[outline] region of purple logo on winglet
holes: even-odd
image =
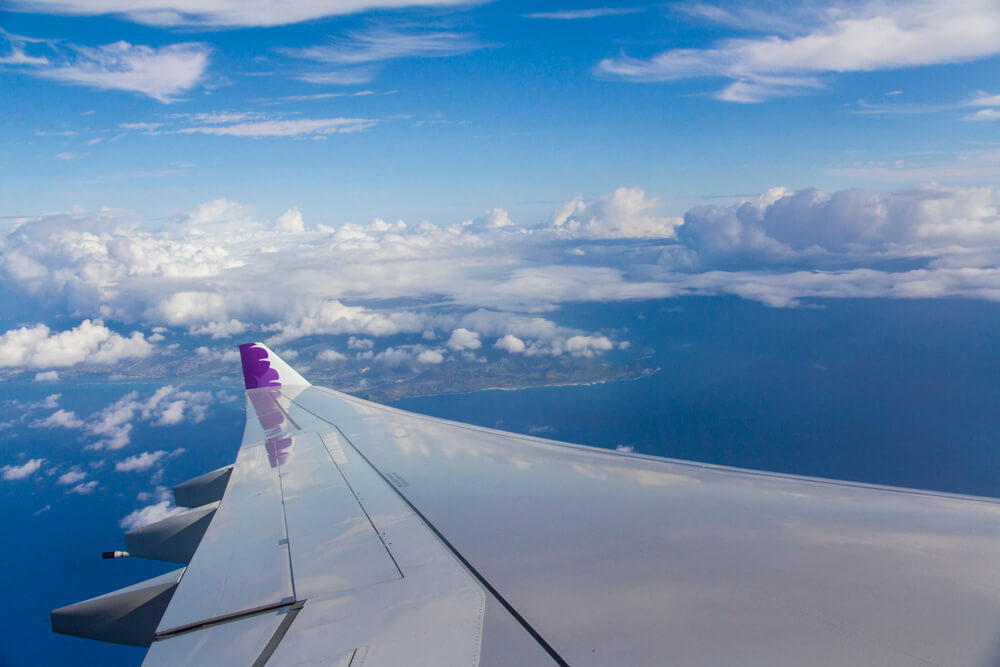
[[[279,376],[278,372],[272,368],[267,360],[267,351],[253,343],[239,345],[246,390],[264,387],[280,387]]]

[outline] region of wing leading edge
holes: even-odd
[[[347,665],[546,664],[988,665],[1000,657],[1000,503],[992,500],[748,471],[576,446],[420,416],[310,385],[262,344],[241,346],[248,397],[248,424],[227,488],[157,627],[145,664],[295,664],[313,661]]]

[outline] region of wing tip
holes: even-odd
[[[264,387],[278,387],[292,385],[307,385],[311,384],[272,351],[263,342],[252,342],[239,345],[243,373],[246,390]]]

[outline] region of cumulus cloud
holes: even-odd
[[[179,508],[174,505],[171,491],[167,487],[157,486],[153,498],[155,502],[135,510],[121,519],[119,525],[121,529],[128,531],[157,522],[185,511],[183,508]],[[143,499],[148,499],[144,493]]]
[[[585,336],[582,335],[570,337],[565,344],[566,351],[573,356],[582,357],[592,357],[597,353],[611,350],[614,346],[610,339],[604,336]]]
[[[661,203],[656,199],[647,197],[644,191],[637,187],[621,187],[608,196],[586,203],[580,196],[563,205],[556,213],[552,221],[553,227],[578,236],[594,238],[673,238],[675,227],[682,223],[680,219],[654,215]]]
[[[444,360],[444,355],[438,350],[428,349],[420,352],[416,358],[419,363],[432,365],[441,364]]]
[[[20,480],[33,476],[47,459],[41,458],[30,459],[22,465],[6,465],[0,468],[0,476],[5,480]]]
[[[494,228],[511,227],[515,225],[514,221],[510,217],[508,213],[500,207],[486,210],[483,215],[471,222],[486,228]]]
[[[319,353],[316,358],[321,361],[334,362],[345,360],[347,358],[344,354],[332,349],[326,349]]]
[[[55,381],[59,380],[59,371],[44,371],[35,374],[34,381],[38,382]]]
[[[507,334],[497,340],[494,346],[499,349],[504,350],[512,354],[518,354],[524,352],[526,347],[523,340],[512,334]]]
[[[1000,45],[994,37],[1000,29],[1000,7],[995,3],[972,0],[955,1],[944,11],[939,3],[928,0],[916,2],[865,2],[840,7],[835,11],[820,9],[811,15],[799,12],[797,26],[779,16],[747,15],[717,7],[694,13],[706,18],[765,33],[762,37],[730,38],[710,48],[682,48],[665,51],[648,58],[637,58],[624,55],[603,60],[596,66],[599,74],[631,81],[652,82],[704,77],[726,78],[731,82],[715,95],[720,100],[747,103],[760,102],[784,95],[797,94],[824,86],[822,76],[833,73],[863,72],[965,62],[991,57],[1000,53]]]
[[[280,333],[267,339],[269,343],[281,343],[308,335],[359,333],[375,336],[385,336],[408,332],[418,332],[424,330],[427,320],[425,316],[416,313],[402,312],[384,313],[370,310],[361,306],[348,306],[337,300],[326,300],[307,304],[294,308],[287,323],[282,327]]]
[[[202,80],[209,63],[210,47],[199,43],[185,43],[156,47],[134,45],[123,41],[96,47],[75,46],[76,57],[64,64],[38,69],[36,74],[57,81],[99,89],[138,92],[164,103],[176,101],[179,95],[193,88]]]
[[[162,450],[158,450],[153,452],[143,452],[137,455],[131,456],[115,464],[115,470],[121,472],[127,472],[144,471],[149,469],[155,465],[168,454]]]
[[[64,409],[59,409],[54,413],[43,419],[37,420],[30,425],[35,428],[63,428],[76,429],[84,426],[84,422],[72,411],[68,411]]]
[[[475,350],[481,348],[481,341],[478,333],[461,327],[453,330],[446,344],[450,348],[457,351],[470,350]]]
[[[75,485],[87,477],[86,473],[78,470],[72,470],[62,474],[58,478],[57,483],[61,485]]]
[[[152,353],[153,346],[147,342],[141,332],[134,332],[127,338],[113,332],[99,320],[87,320],[72,329],[61,332],[53,332],[44,324],[10,330],[0,336],[0,367],[32,367],[36,368],[72,366],[85,362],[96,364],[113,364],[126,359],[144,358]]]
[[[765,265],[793,261],[827,262],[837,258],[846,258],[967,256],[991,248],[1000,248],[1000,191],[993,187],[971,188],[925,186],[887,194],[858,190],[846,190],[828,194],[812,189],[791,193],[779,188],[768,192],[757,200],[726,207],[710,206],[697,207],[687,213],[678,234],[684,248],[694,253],[683,258],[721,266],[735,261]]]
[[[73,412],[61,409],[43,419],[37,420],[31,426],[37,428],[63,428],[80,430],[93,441],[87,448],[97,450],[118,450],[130,444],[134,421],[138,419],[156,426],[168,426],[186,422],[199,423],[207,417],[209,409],[218,399],[212,392],[183,390],[171,385],[167,385],[158,389],[146,399],[141,399],[137,391],[130,392],[83,420]]]

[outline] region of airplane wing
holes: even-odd
[[[186,567],[159,578],[52,612],[55,631],[150,647],[144,665],[714,665],[1000,665],[1000,504],[996,500],[766,473],[584,447],[425,417],[311,385],[261,343],[240,346],[247,389],[247,426],[234,465],[175,487],[176,502],[193,510],[125,535],[131,554],[180,562]]]

